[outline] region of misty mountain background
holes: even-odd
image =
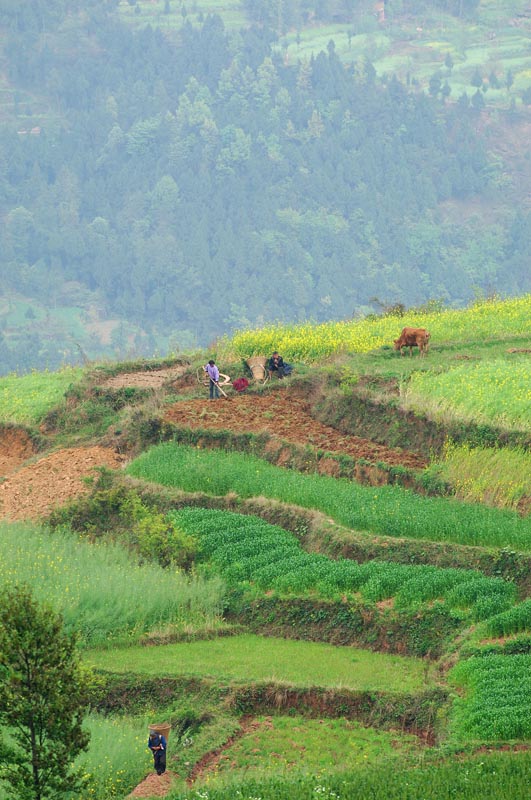
[[[208,3],[41,0],[0,0],[0,375],[107,357],[153,356],[209,345],[235,329],[274,321],[331,320],[369,313],[400,303],[407,307],[431,303],[461,307],[477,297],[531,292],[530,130],[531,70],[530,40],[517,59],[469,59],[461,37],[486,11],[479,2],[368,3],[363,0],[234,0],[224,13],[210,13]],[[454,33],[456,44],[440,54],[437,68],[417,77],[411,55],[383,71],[382,61],[401,40],[415,43],[431,23]],[[503,5],[508,37],[528,34],[527,4],[518,2]],[[452,83],[460,62],[467,87]],[[320,36],[310,51],[303,41],[308,35]],[[382,36],[391,44],[385,54],[378,44]],[[492,44],[492,28],[486,25],[484,35]]]

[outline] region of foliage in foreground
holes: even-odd
[[[83,728],[83,720],[88,704],[87,683],[78,661],[75,636],[64,632],[62,618],[49,605],[36,602],[27,586],[4,590],[0,603],[0,723],[4,728],[4,736],[0,741],[0,778],[20,800],[41,800],[48,797],[58,798],[80,787],[81,773],[72,768],[72,761],[88,746],[89,736]]]
[[[146,631],[171,624],[181,629],[213,625],[219,618],[224,586],[218,578],[206,579],[148,564],[139,566],[132,555],[118,545],[94,544],[78,540],[70,530],[59,530],[53,533],[31,525],[4,523],[0,523],[0,588],[23,582],[33,587],[37,598],[53,598],[54,607],[63,614],[66,628],[78,632],[82,645],[100,645],[110,641],[133,640]]]
[[[531,551],[531,517],[523,518],[514,512],[440,498],[420,496],[398,487],[365,487],[348,480],[293,472],[269,464],[256,457],[237,453],[223,454],[223,469],[220,469],[220,457],[218,453],[180,446],[170,442],[159,445],[142,454],[128,466],[127,472],[135,477],[193,492],[202,491],[214,495],[224,495],[233,491],[243,497],[262,496],[321,511],[336,521],[350,528],[389,536],[452,542],[463,544],[502,547],[508,546],[524,551]]]

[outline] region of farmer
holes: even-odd
[[[273,373],[277,373],[278,378],[281,379],[284,377],[285,371],[285,365],[282,357],[278,353],[277,351],[274,351],[268,362],[268,367],[270,379],[273,375]]]
[[[218,386],[219,382],[219,371],[213,359],[212,358],[204,368],[209,377],[209,400],[219,399],[220,395]]]
[[[152,751],[154,759],[154,769],[158,775],[162,775],[166,769],[166,748],[167,744],[166,739],[163,735],[158,733],[155,731],[150,731],[148,742],[148,748]]]

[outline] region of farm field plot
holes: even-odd
[[[109,448],[98,446],[77,448],[66,448],[44,456],[33,463],[22,466],[18,471],[12,472],[0,486],[0,516],[6,517],[12,520],[37,519],[55,507],[89,491],[84,479],[93,475],[96,467],[120,468],[123,463],[123,457]]]
[[[366,439],[343,433],[314,419],[311,415],[309,402],[302,397],[300,393],[289,389],[260,395],[244,395],[233,397],[230,403],[221,400],[215,404],[205,400],[193,400],[178,402],[169,407],[165,416],[166,420],[178,425],[196,429],[222,429],[237,432],[266,432],[292,442],[326,450],[344,453],[359,459],[421,469],[428,463],[421,455],[396,448],[389,448]]]
[[[419,753],[418,739],[412,735],[363,727],[358,722],[344,719],[310,719],[299,717],[261,716],[251,721],[243,735],[230,746],[206,761],[195,774],[195,778],[209,783],[235,777],[239,772],[241,777],[253,775],[257,778],[269,776],[273,773],[319,771],[323,776],[335,769],[349,769],[381,764],[383,760],[402,758],[412,753]]]
[[[85,659],[90,666],[115,672],[130,671],[143,674],[194,675],[233,681],[272,681],[296,684],[301,687],[317,686],[364,690],[378,690],[405,692],[426,688],[426,665],[421,659],[383,654],[349,647],[336,647],[319,643],[294,641],[248,635],[240,635],[209,640],[150,647],[133,647],[101,651],[87,651]]]
[[[529,430],[531,426],[531,392],[530,388],[531,370],[531,361],[528,357],[516,364],[506,360],[494,360],[488,363],[460,365],[441,374],[426,372],[412,375],[408,386],[402,396],[401,403],[404,408],[427,414],[431,418],[442,420],[447,416],[462,420],[496,425],[503,429]]]
[[[365,487],[350,481],[319,475],[305,475],[271,465],[256,457],[234,453],[223,453],[223,470],[219,469],[219,454],[182,446],[169,442],[149,449],[129,464],[126,471],[134,477],[192,492],[203,491],[217,496],[235,492],[242,497],[263,496],[323,512],[337,522],[351,528],[389,536],[452,542],[480,546],[515,547],[523,551],[531,550],[531,518],[519,516],[516,512],[434,497],[424,497],[395,486]]]

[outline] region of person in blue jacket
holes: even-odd
[[[154,759],[154,769],[158,775],[162,775],[166,769],[166,750],[167,744],[166,739],[163,735],[158,733],[155,731],[150,731],[148,742],[148,748],[152,751]]]

